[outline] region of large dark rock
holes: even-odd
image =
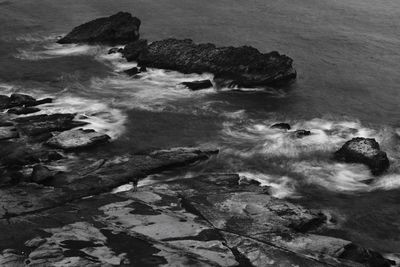
[[[139,29],[141,23],[139,19],[126,12],[120,12],[109,17],[105,17],[96,19],[76,27],[64,37],[57,42],[61,44],[70,43],[87,43],[92,44],[96,43],[107,44],[125,44],[139,39]]]
[[[205,89],[213,87],[213,85],[211,81],[209,80],[201,80],[197,81],[187,82],[182,82],[182,86],[183,85],[192,90],[198,90]]]
[[[36,103],[36,99],[30,96],[25,94],[21,94],[15,93],[10,96],[10,100],[9,107],[24,106],[34,105]]]
[[[335,152],[334,156],[336,160],[342,161],[350,163],[361,163],[367,165],[375,176],[381,174],[388,169],[390,164],[386,153],[380,150],[380,147],[376,140],[371,138],[364,138],[359,137],[351,139],[344,144],[339,150]]]
[[[196,44],[190,39],[181,40],[173,39],[168,39],[154,42],[147,46],[147,50],[137,49],[136,44],[131,50],[128,45],[124,51],[124,55],[133,54],[134,56],[127,59],[137,58],[139,65],[143,66],[174,70],[184,73],[203,73],[207,72],[215,74],[215,80],[219,80],[230,81],[230,84],[243,87],[269,86],[292,80],[296,77],[296,72],[292,66],[293,60],[285,55],[281,55],[277,52],[272,52],[264,54],[252,47],[247,46],[237,47],[217,47],[213,44]]]
[[[16,94],[13,94],[9,97],[5,95],[0,95],[0,109],[7,109],[17,107],[29,107],[53,102],[51,98],[46,98],[38,100],[37,100],[31,96],[24,94],[14,93]]]
[[[147,40],[136,40],[138,41],[131,42],[125,46],[125,47],[122,52],[123,56],[129,61],[134,61],[138,60],[139,56],[143,53],[143,57],[147,51],[147,48],[148,44]]]
[[[53,114],[49,115],[43,114],[45,115],[40,115],[18,118],[14,120],[18,123],[17,129],[18,128],[24,133],[30,136],[34,136],[47,133],[54,131],[63,131],[71,129],[80,126],[86,125],[86,122],[78,121],[74,121],[75,114]]]

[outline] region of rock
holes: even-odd
[[[389,167],[390,163],[388,158],[385,152],[380,150],[380,146],[375,139],[369,138],[356,137],[345,143],[339,150],[335,152],[334,157],[336,160],[345,162],[350,163],[361,163],[366,165],[371,169],[372,174],[377,175],[381,174],[386,171]]]
[[[12,168],[30,164],[37,163],[41,160],[39,158],[36,154],[35,151],[26,144],[13,142],[2,142],[0,149],[0,163],[8,168]]]
[[[108,135],[95,132],[94,130],[88,130],[79,129],[75,130],[71,130],[56,135],[48,140],[46,144],[55,147],[67,150],[82,148],[91,146],[106,142],[111,138]]]
[[[19,137],[19,133],[18,133],[16,128],[13,126],[3,126],[5,127],[0,127],[0,140],[5,140],[14,138],[18,138]]]
[[[46,167],[42,165],[39,164],[34,166],[33,169],[31,176],[31,181],[32,181],[39,184],[45,182],[45,181],[50,179],[53,178],[54,174]]]
[[[291,126],[287,123],[278,123],[274,124],[270,127],[275,129],[290,130],[291,128]]]
[[[124,71],[127,75],[131,76],[135,75],[139,73],[139,71],[137,67],[134,67],[130,69]]]
[[[78,121],[74,121],[75,115],[67,113],[63,114],[58,113],[56,114],[47,115],[45,114],[18,118],[14,120],[18,124],[17,127],[24,133],[30,136],[35,136],[47,133],[54,131],[63,131],[71,129],[77,127],[82,126],[87,124],[86,122]]]
[[[303,137],[311,135],[311,131],[305,130],[297,130],[293,133],[294,137],[299,138],[303,138]]]
[[[0,109],[4,109],[8,108],[8,107],[10,100],[8,96],[4,95],[0,95]]]
[[[148,44],[147,40],[136,40],[138,41],[131,42],[127,44],[124,48],[122,52],[123,56],[129,61],[134,61],[138,60],[141,55],[145,56],[145,53],[147,53],[147,48]]]
[[[139,29],[141,23],[139,19],[126,12],[120,12],[109,17],[105,17],[96,19],[76,27],[64,37],[57,42],[61,44],[71,43],[108,44],[125,44],[139,39]]]
[[[36,99],[28,95],[24,94],[19,94],[15,93],[17,94],[12,94],[10,97],[10,102],[8,106],[10,107],[23,106],[28,106],[33,104],[36,103]]]
[[[186,82],[182,82],[181,84],[187,87],[192,90],[199,90],[213,87],[213,85],[211,81],[209,80],[200,80],[198,81]]]
[[[272,52],[264,54],[260,53],[257,49],[248,46],[236,47],[217,47],[213,44],[196,44],[190,39],[181,40],[173,39],[159,40],[148,45],[146,52],[141,52],[137,60],[139,65],[143,66],[174,70],[184,73],[203,73],[207,72],[215,74],[215,80],[230,80],[232,84],[242,87],[248,87],[269,86],[293,80],[296,76],[296,72],[292,66],[293,60],[285,55],[281,55],[277,52]]]
[[[147,68],[145,66],[141,66],[140,68],[140,72],[147,72]]]
[[[344,247],[344,249],[339,256],[339,258],[348,260],[361,263],[366,265],[368,266],[372,266],[389,267],[397,264],[396,263],[396,262],[385,258],[380,254],[374,251],[372,251],[368,249],[360,247],[352,243]]]
[[[2,248],[21,248],[24,244],[29,247],[28,253],[20,253],[35,266],[71,266],[72,255],[76,266],[88,266],[87,259],[100,266],[119,265],[122,261],[128,266],[160,265],[171,266],[306,266],[314,267],[325,266],[347,267],[366,266],[389,266],[392,262],[384,258],[381,254],[358,246],[347,240],[315,233],[320,226],[325,227],[325,217],[319,212],[306,209],[300,205],[277,199],[259,191],[252,186],[238,184],[239,176],[235,174],[205,174],[191,179],[186,178],[154,184],[142,188],[136,192],[128,191],[114,194],[106,193],[92,196],[89,200],[80,198],[65,205],[59,205],[47,198],[57,189],[30,184],[25,188],[0,189],[0,200],[13,196],[12,202],[4,202],[3,212],[13,205],[15,212],[20,212],[22,199],[38,204],[46,204],[48,208],[43,208],[35,212],[27,212],[12,220],[12,224],[6,219],[0,220],[3,232],[0,236]],[[103,180],[98,182],[99,172],[92,174],[93,180],[92,186],[102,185]],[[175,151],[196,151],[187,149],[175,149]],[[23,192],[26,198],[20,198]],[[115,177],[119,172],[112,172]],[[0,262],[5,258],[0,255]],[[310,224],[314,227],[303,227]],[[70,194],[76,193],[71,189]]]
[[[123,52],[123,48],[114,47],[108,50],[108,54],[122,53]]]
[[[18,115],[27,114],[39,112],[40,110],[39,108],[31,107],[16,107],[9,109],[7,112],[9,113]]]
[[[26,105],[29,106],[35,106],[45,104],[54,102],[53,101],[53,99],[51,98],[43,98],[45,99],[40,99],[35,102],[31,105]]]

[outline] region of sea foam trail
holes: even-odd
[[[276,121],[271,120],[257,121],[245,121],[241,123],[236,123],[232,121],[226,122],[222,131],[223,145],[223,153],[228,157],[242,158],[241,162],[234,159],[232,169],[237,170],[243,168],[241,175],[247,178],[257,180],[262,184],[270,186],[275,197],[297,197],[296,191],[304,186],[311,185],[323,187],[329,191],[345,193],[364,192],[369,192],[377,190],[389,190],[400,188],[400,161],[399,154],[396,149],[400,144],[400,139],[393,128],[384,128],[377,130],[363,126],[359,121],[314,119],[307,121],[302,121],[292,124],[292,131],[287,131],[270,128]],[[335,151],[348,140],[357,136],[372,138],[376,138],[381,145],[382,149],[386,151],[391,163],[391,167],[387,173],[379,177],[373,176],[367,166],[360,164],[351,164],[335,162],[332,158]],[[295,138],[292,132],[297,129],[311,130],[312,134],[301,138]],[[249,169],[248,165],[257,160],[258,164],[255,169]]]
[[[18,87],[7,84],[0,84],[0,94],[10,95],[12,93],[24,93],[32,96],[38,99],[48,97],[52,97],[54,102],[38,106],[41,110],[38,112],[33,114],[21,115],[19,116],[27,116],[43,114],[68,113],[77,114],[76,119],[87,122],[89,124],[79,128],[89,129],[93,129],[101,133],[107,134],[114,140],[124,133],[125,128],[125,124],[127,117],[123,111],[113,107],[108,103],[100,100],[85,98],[73,95],[67,92],[63,92],[53,95],[35,88],[22,90]]]

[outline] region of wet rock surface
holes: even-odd
[[[145,41],[141,42],[137,41],[132,44],[128,44],[124,50],[125,57],[129,60],[134,60],[138,61],[139,65],[143,66],[174,70],[184,73],[202,73],[207,72],[215,74],[215,78],[230,81],[232,85],[243,87],[251,87],[272,85],[293,80],[296,76],[296,72],[292,66],[292,59],[277,52],[273,52],[265,54],[260,53],[257,49],[248,46],[238,47],[217,47],[213,44],[196,44],[190,39],[181,40],[173,39],[160,40],[149,44],[145,49]]]
[[[325,216],[317,211],[311,211],[289,202],[276,199],[266,194],[264,188],[239,184],[239,176],[235,174],[207,174],[189,180],[183,179],[145,187],[136,192],[128,191],[116,194],[104,194],[69,203],[65,205],[15,217],[5,216],[0,221],[3,230],[0,234],[0,262],[23,266],[24,262],[46,265],[70,265],[79,266],[91,264],[95,266],[113,265],[142,266],[160,266],[164,265],[201,266],[389,266],[392,262],[385,259],[378,253],[365,249],[361,249],[350,241],[318,234],[318,229],[325,226]],[[28,195],[33,192],[14,191],[15,195]],[[43,190],[51,190],[42,186]]]
[[[53,147],[60,148],[66,150],[78,149],[100,144],[108,141],[110,138],[108,135],[99,133],[89,129],[87,130],[79,129],[74,130],[66,131],[54,136],[47,141],[46,144]]]
[[[390,165],[389,160],[385,152],[380,150],[380,146],[376,140],[371,138],[364,138],[358,137],[352,139],[344,144],[339,150],[335,152],[334,156],[336,160],[342,161],[350,163],[361,163],[366,165],[371,169],[372,174],[376,175],[380,175],[388,169]]]
[[[120,12],[109,17],[105,17],[96,19],[76,27],[69,33],[57,42],[61,44],[72,43],[85,43],[94,44],[98,43],[103,44],[124,44],[139,39],[139,29],[141,23],[139,19],[126,12]]]

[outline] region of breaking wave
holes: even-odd
[[[314,119],[307,121],[303,121],[292,124],[292,130],[286,131],[269,127],[277,121],[248,121],[237,123],[230,121],[225,123],[222,133],[224,147],[223,152],[228,157],[240,157],[244,165],[238,168],[238,160],[233,161],[234,169],[243,168],[241,175],[246,178],[256,180],[262,184],[270,187],[272,195],[280,198],[285,197],[298,197],[297,191],[301,187],[308,185],[320,186],[330,191],[343,193],[368,192],[379,190],[388,190],[400,188],[400,159],[396,147],[400,145],[400,140],[395,129],[387,128],[377,130],[363,126],[359,121],[341,120]],[[344,143],[355,136],[374,138],[381,144],[381,148],[386,151],[391,162],[391,167],[387,173],[378,177],[373,176],[368,168],[361,164],[336,163],[332,158],[334,152]],[[294,133],[298,129],[305,129],[311,131],[311,135],[300,138],[296,137]],[[253,169],[247,169],[250,164],[257,166]]]

